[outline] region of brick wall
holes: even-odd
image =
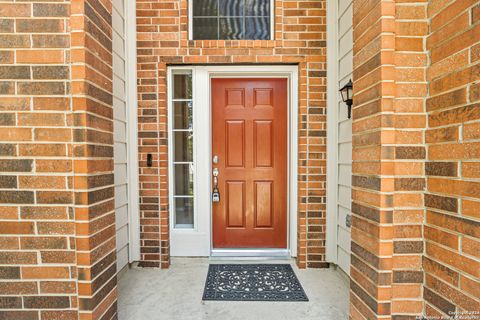
[[[354,1],[354,86],[355,90],[353,124],[353,207],[351,290],[351,313],[354,318],[413,319],[423,311],[422,293],[423,217],[424,213],[423,198],[425,187],[424,169],[425,153],[424,140],[425,116],[427,52],[425,46],[425,40],[428,30],[425,1],[398,0],[394,1]]]
[[[425,272],[424,296],[426,304],[425,313],[429,316],[448,315],[452,312],[480,310],[480,130],[480,5],[478,1],[470,0],[459,1],[431,1],[428,6],[428,16],[430,20],[430,33],[426,43],[429,51],[431,64],[428,70],[429,96],[427,103],[428,125],[425,137],[428,150],[426,168],[427,184],[425,226],[425,254],[423,265]]]
[[[422,313],[431,316],[448,315],[450,311],[479,310],[479,212],[478,149],[479,129],[478,96],[480,38],[478,1],[354,0],[354,85],[355,89],[353,135],[353,207],[351,290],[351,317],[361,319],[413,319]]]
[[[111,3],[107,0],[38,1],[0,1],[0,280],[0,319],[109,319],[115,316],[115,235],[113,205],[111,79]]]
[[[354,79],[355,95],[353,131],[351,318],[412,319],[420,313],[433,316],[480,309],[480,190],[480,63],[480,7],[478,1],[354,0]],[[0,319],[110,319],[116,317],[116,291],[113,165],[111,2],[107,0],[37,1],[0,1]],[[141,180],[141,238],[143,266],[169,266],[166,98],[166,68],[168,64],[223,63],[296,63],[299,68],[299,266],[324,267],[325,215],[325,1],[276,0],[275,41],[187,41],[187,0],[168,1],[138,0],[137,4],[138,26],[139,129]],[[154,168],[146,167],[146,153],[154,153]]]
[[[352,165],[352,220],[350,316],[354,319],[391,319],[392,276],[394,227],[394,200],[395,190],[393,178],[395,170],[395,125],[394,121],[395,103],[395,69],[394,64],[395,42],[395,2],[378,0],[353,0],[353,35],[354,39],[353,54],[354,101],[352,131],[353,136]]]
[[[393,319],[415,319],[415,315],[421,315],[423,311],[422,291],[423,275],[422,267],[423,243],[423,225],[425,180],[424,173],[425,152],[424,139],[424,134],[426,122],[425,109],[427,90],[426,75],[428,58],[425,44],[425,40],[428,32],[427,7],[427,1],[421,0],[395,0],[395,50],[393,58],[393,62],[395,69],[394,83],[395,95],[393,114],[394,138],[389,144],[394,144],[394,177],[392,182],[394,191],[393,202],[393,235],[391,313]]]
[[[112,4],[110,0],[72,0],[71,33],[72,82],[73,140],[72,152],[74,169],[75,208],[76,258],[78,273],[78,299],[79,319],[107,319],[116,318],[116,263],[113,158],[113,143],[112,50]]]
[[[275,0],[275,41],[188,41],[188,13],[186,0],[161,1],[157,0],[138,0],[137,4],[139,139],[141,227],[141,257],[143,265],[168,267],[169,263],[168,191],[167,132],[167,114],[166,69],[168,64],[242,64],[261,63],[279,64],[283,63],[298,64],[300,77],[299,82],[299,153],[298,264],[302,267],[324,267],[325,241],[325,220],[326,140],[326,92],[326,52],[325,1]],[[149,152],[153,154],[154,164],[151,168],[146,166],[146,157]]]
[[[68,25],[70,5],[66,0],[55,3],[0,1],[0,172],[0,250],[0,319],[57,319],[62,313],[67,319],[76,317],[77,299],[75,257],[75,224],[71,207],[73,203],[71,143],[72,139],[69,80],[70,76],[69,56],[70,38]]]

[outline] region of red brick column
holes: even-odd
[[[0,314],[0,318],[40,319],[110,319],[116,316],[115,223],[113,203],[113,156],[111,24],[111,3],[107,0],[75,0],[50,3],[42,1],[16,2],[0,1],[0,129]]]
[[[425,138],[428,150],[426,168],[427,184],[425,226],[425,255],[423,265],[425,272],[424,297],[426,305],[425,312],[428,316],[451,316],[455,312],[480,310],[480,102],[480,6],[478,0],[452,1],[430,2],[428,6],[428,16],[431,21],[427,47],[429,51],[431,64],[428,70],[429,90],[430,95],[427,101],[428,126]]]
[[[423,313],[422,289],[423,277],[422,263],[423,247],[423,231],[424,195],[425,186],[424,167],[425,156],[424,135],[426,123],[425,107],[427,94],[426,71],[428,59],[425,43],[428,31],[427,8],[427,2],[422,0],[415,1],[395,0],[395,50],[394,59],[395,71],[394,132],[395,163],[393,187],[395,192],[393,203],[394,208],[393,214],[392,299],[391,307],[392,319],[412,318]]]
[[[394,201],[395,141],[394,105],[395,101],[395,71],[394,64],[395,42],[395,2],[378,0],[374,1],[353,0],[354,66],[353,76],[354,84],[354,101],[352,130],[353,134],[352,175],[352,237],[350,314],[353,319],[390,319],[391,311],[393,246]]]
[[[478,1],[439,1],[383,0],[371,1],[355,0],[354,5],[354,70],[355,106],[354,110],[353,199],[351,314],[352,318],[412,319],[423,313],[429,316],[452,316],[454,312],[478,310],[480,306],[478,293],[480,262],[478,253],[480,241],[478,214],[480,194],[478,132],[480,115],[477,111],[480,97],[478,93],[480,37]]]
[[[0,319],[77,319],[77,302],[75,246],[75,219],[72,209],[74,198],[72,182],[72,122],[69,78],[70,74],[70,33],[69,29],[70,7],[70,2],[61,0],[49,3],[42,1],[0,1]]]
[[[168,157],[168,142],[166,113],[159,115],[159,99],[166,100],[165,96],[159,96],[160,85],[158,80],[163,78],[163,92],[166,92],[166,73],[159,77],[158,58],[154,53],[154,48],[159,49],[159,39],[153,40],[153,32],[158,33],[160,26],[176,24],[180,22],[178,18],[160,15],[161,9],[170,10],[175,8],[174,3],[168,2],[160,4],[147,1],[137,1],[137,48],[138,108],[138,132],[140,183],[140,246],[141,260],[140,265],[146,267],[168,267],[170,262],[169,255],[169,245],[168,232],[169,228],[168,211],[168,169],[166,165]],[[147,167],[147,156],[150,152],[153,156],[152,167]],[[170,26],[174,30],[178,31],[177,26]]]
[[[73,188],[75,189],[75,205],[73,213],[76,221],[75,228],[76,260],[78,271],[78,307],[80,319],[110,319],[116,317],[116,268],[113,157],[112,58],[112,5],[110,0],[72,0],[71,22],[72,34],[71,40],[72,80],[73,141],[72,154],[74,162]]]

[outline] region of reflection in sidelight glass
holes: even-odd
[[[192,228],[194,219],[194,205],[193,198],[175,198],[175,228]]]
[[[172,77],[173,96],[172,99],[172,130],[173,164],[173,196],[174,228],[189,229],[194,228],[194,164],[193,149],[194,129],[193,125],[192,74],[192,70],[179,70],[173,70]]]
[[[192,130],[192,117],[193,113],[192,106],[192,101],[177,101],[173,103],[174,119],[173,129],[185,129]]]
[[[173,75],[174,81],[174,94],[173,98],[176,99],[191,99],[192,97],[192,77],[191,73],[189,74],[175,74]]]
[[[174,162],[193,162],[193,136],[192,132],[188,131],[182,131],[178,132],[174,132]]]
[[[175,195],[180,196],[193,196],[193,164],[174,164],[175,186]]]

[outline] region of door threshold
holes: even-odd
[[[210,257],[211,260],[291,260],[290,250],[286,249],[212,249]]]

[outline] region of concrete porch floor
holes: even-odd
[[[308,319],[325,320],[329,319],[340,320],[348,318],[349,293],[347,281],[335,269],[314,269],[300,270],[294,266],[295,272],[309,298],[310,302],[246,302],[212,301],[202,302],[202,296],[209,263],[245,263],[241,262],[210,261],[206,259],[189,258],[173,259],[171,267],[167,270],[134,268],[128,270],[120,277],[118,306],[119,320],[147,320],[151,319],[178,320],[222,319],[229,320],[265,320],[272,319],[293,320]],[[261,261],[255,261],[249,263],[266,263]]]

